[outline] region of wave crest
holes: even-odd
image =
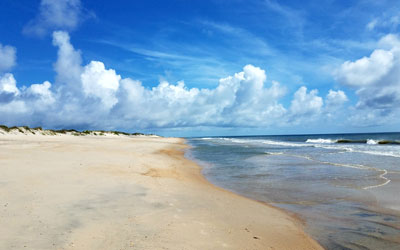
[[[308,139],[307,138],[306,143],[330,143],[328,144],[332,143],[336,143],[337,141],[338,140],[326,139],[318,138],[320,139]]]

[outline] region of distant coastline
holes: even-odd
[[[41,127],[37,127],[31,128],[28,126],[15,126],[9,127],[4,125],[0,125],[0,133],[5,134],[16,134],[49,135],[60,135],[65,134],[77,136],[81,136],[90,135],[99,136],[114,135],[118,136],[122,135],[127,136],[158,136],[153,134],[146,134],[137,132],[133,133],[129,133],[120,131],[108,130],[110,131],[104,130],[84,130],[80,131],[73,129],[60,129],[56,130],[52,129],[44,129]]]

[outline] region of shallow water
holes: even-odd
[[[203,165],[203,173],[212,183],[251,198],[270,203],[295,213],[305,220],[306,230],[327,249],[400,249],[400,198],[399,192],[400,166],[400,133],[382,134],[311,135],[291,136],[228,137],[214,138],[189,138],[188,142],[194,147],[187,154]]]

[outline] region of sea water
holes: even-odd
[[[192,147],[186,154],[202,165],[204,176],[214,184],[253,199],[269,203],[297,214],[305,222],[305,230],[322,245],[328,249],[400,249],[400,133],[378,133],[374,134],[300,135],[233,137],[187,138]]]

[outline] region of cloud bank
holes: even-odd
[[[319,96],[317,90],[308,90],[303,86],[295,92],[290,107],[285,108],[281,101],[287,91],[286,87],[275,81],[268,82],[265,71],[252,65],[245,65],[242,71],[219,80],[218,86],[212,89],[187,88],[182,80],[175,85],[162,80],[156,87],[147,88],[139,81],[129,78],[122,78],[114,69],[108,69],[102,62],[92,61],[82,66],[81,52],[75,49],[70,42],[69,34],[61,31],[53,32],[53,45],[58,48],[58,58],[54,65],[56,76],[54,83],[47,81],[30,85],[26,88],[18,88],[16,81],[11,73],[0,74],[0,116],[3,123],[14,125],[21,124],[58,128],[72,127],[76,128],[133,129],[191,127],[202,126],[215,127],[264,127],[302,123],[323,117],[327,112],[334,113],[333,107],[348,101],[344,91],[330,91],[326,98],[326,106],[323,98]]]

